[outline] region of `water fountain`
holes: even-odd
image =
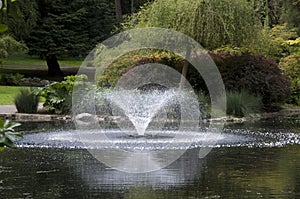
[[[37,133],[25,134],[24,139],[17,142],[18,148],[0,154],[0,172],[3,177],[0,181],[0,198],[4,192],[4,197],[23,198],[29,193],[33,194],[37,192],[43,196],[50,194],[49,198],[56,196],[62,198],[65,194],[72,198],[80,196],[86,199],[86,194],[94,198],[97,194],[104,198],[126,197],[126,191],[137,187],[139,192],[149,186],[151,191],[164,193],[163,197],[173,198],[180,197],[198,197],[203,190],[206,194],[202,197],[213,198],[219,197],[220,191],[237,190],[233,193],[225,194],[225,198],[244,194],[247,198],[267,197],[271,195],[266,187],[259,187],[265,181],[276,182],[275,189],[279,187],[282,176],[299,173],[299,165],[293,166],[300,149],[299,118],[294,120],[295,127],[294,131],[286,127],[281,130],[282,122],[274,122],[265,129],[263,125],[254,127],[254,123],[237,126],[229,126],[223,129],[223,123],[213,122],[209,124],[202,123],[200,108],[193,89],[177,89],[182,75],[159,65],[150,65],[136,67],[121,77],[116,87],[108,92],[98,91],[96,87],[75,90],[73,98],[73,111],[76,128],[52,130],[39,129]],[[130,45],[125,40],[125,51],[119,40],[108,42],[108,51],[116,43],[121,44],[115,49],[128,53],[143,47],[166,50],[185,56],[187,44],[192,44],[190,63],[195,66],[207,84],[212,102],[212,117],[218,117],[216,109],[224,111],[224,107],[215,105],[217,94],[224,95],[224,88],[218,72],[207,56],[203,56],[202,48],[198,48],[198,44],[185,38],[181,39],[168,30],[158,30],[159,36],[150,28],[145,32],[138,30],[137,35],[129,31],[125,38],[149,38],[145,44],[143,40]],[[104,106],[111,111],[112,116],[101,118],[97,113],[97,107]],[[295,179],[284,180],[284,192],[286,187],[299,187]],[[143,90],[141,87],[153,83],[160,85],[165,89]],[[97,57],[104,66],[109,65],[110,61]],[[271,172],[278,163],[282,173]],[[288,188],[288,193],[280,192],[280,196],[287,197],[293,192]],[[259,184],[257,191],[250,186],[252,178],[255,185]],[[109,58],[118,56],[107,51],[105,55]],[[86,63],[92,62],[95,56],[87,57]],[[189,193],[191,186],[194,191],[194,195]],[[212,156],[206,154],[213,149]],[[296,182],[291,186],[285,182]],[[100,73],[106,69],[99,67]],[[266,168],[266,175],[261,175]],[[168,40],[167,44],[160,38]],[[256,174],[261,178],[255,179]],[[267,195],[260,195],[265,191]],[[155,37],[158,41],[150,39]],[[94,50],[92,55],[97,54]]]

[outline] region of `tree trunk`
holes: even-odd
[[[186,53],[185,58],[184,64],[182,70],[181,78],[180,82],[179,87],[180,90],[184,88],[186,80],[186,78],[188,70],[189,64],[188,60],[190,57],[191,51],[191,47],[189,46],[188,45]]]
[[[265,5],[266,3],[265,8],[265,12],[266,16],[264,22],[264,28],[268,30],[270,26],[270,13],[269,4],[270,6],[269,0],[266,0]]]
[[[134,0],[131,0],[131,13],[135,12],[134,11]]]
[[[122,20],[122,11],[121,0],[115,0],[115,8],[116,18],[118,22],[121,22]]]
[[[60,66],[58,62],[57,57],[54,55],[48,55],[47,57],[46,55],[46,60],[48,68],[48,75],[51,76],[61,75],[63,74],[60,68]]]

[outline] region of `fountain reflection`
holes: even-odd
[[[93,158],[88,158],[80,165],[77,164],[75,168],[76,172],[81,176],[83,182],[87,185],[94,189],[104,189],[108,190],[123,189],[127,189],[131,187],[136,187],[140,186],[147,187],[151,187],[154,189],[165,189],[178,186],[186,185],[187,182],[192,182],[192,180],[200,175],[201,171],[205,164],[205,159],[199,160],[198,157],[198,150],[188,150],[184,155],[167,167],[156,171],[144,173],[128,173],[117,170],[110,168],[105,167],[104,165]],[[128,163],[128,167],[130,165],[140,164],[141,162],[136,161]],[[150,162],[148,161],[149,164],[157,164],[153,161]]]

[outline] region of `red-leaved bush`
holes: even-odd
[[[246,90],[252,94],[258,95],[262,97],[263,104],[266,110],[271,110],[279,105],[279,104],[284,102],[290,96],[290,82],[288,79],[279,68],[275,61],[272,60],[260,55],[254,55],[250,53],[234,54],[219,52],[208,52],[216,64],[220,72],[227,91],[237,91]],[[172,67],[181,72],[184,61],[177,56],[170,56],[170,54],[156,53],[152,55],[125,56],[110,66],[101,77],[98,77],[99,86],[114,86],[120,76],[127,71],[136,66],[148,63],[160,63]],[[190,66],[188,70],[187,78],[188,80],[195,90],[207,91],[207,88],[202,78],[196,69]]]
[[[209,53],[213,59],[218,67],[224,82],[226,90],[237,91],[245,89],[254,94],[261,95],[263,103],[266,109],[274,108],[279,104],[284,102],[288,98],[290,94],[290,82],[286,76],[283,73],[274,60],[265,57],[260,55],[255,55],[248,53],[237,54],[221,53]]]

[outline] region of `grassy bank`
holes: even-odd
[[[39,58],[40,57],[35,56],[23,55],[18,55],[20,56],[16,56],[10,57],[4,60],[4,61],[0,67],[5,68],[17,69],[18,68],[22,69],[27,68],[46,69],[47,67],[46,61]],[[77,58],[65,58],[63,59],[59,59],[59,63],[61,67],[72,66],[79,67],[82,63],[83,59]]]
[[[8,86],[0,86],[0,105],[12,105],[14,104],[14,100],[15,96],[19,93],[20,89],[29,89],[28,87],[24,87]]]

